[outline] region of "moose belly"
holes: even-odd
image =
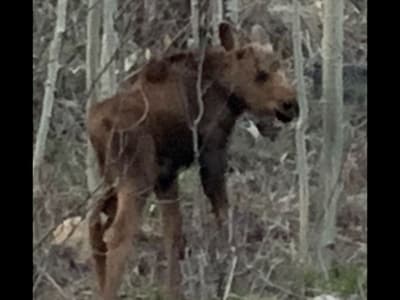
[[[158,162],[162,170],[169,172],[174,172],[183,167],[184,168],[190,166],[194,159],[193,150],[192,132],[187,128],[177,130],[175,127],[176,130],[165,133],[162,137],[157,144],[157,150]]]

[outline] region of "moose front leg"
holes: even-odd
[[[177,179],[175,174],[170,174],[165,177],[160,177],[156,185],[155,191],[158,199],[161,212],[164,240],[164,244],[167,261],[167,277],[165,285],[165,298],[169,300],[184,300],[181,286],[181,278],[182,280],[179,261],[184,258],[185,240],[182,231],[182,217],[179,205],[178,196],[178,186]]]
[[[209,199],[211,203],[213,212],[215,215],[218,226],[221,228],[224,222],[226,221],[228,213],[228,200],[226,188],[225,172],[226,168],[226,149],[206,149],[200,156],[200,174],[203,188],[206,195]]]

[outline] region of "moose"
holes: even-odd
[[[124,272],[124,267],[141,224],[141,213],[147,197],[154,192],[159,202],[167,267],[165,294],[166,299],[175,300],[183,299],[179,261],[184,259],[185,240],[182,233],[182,217],[179,206],[177,176],[181,170],[190,166],[197,157],[199,163],[201,183],[205,194],[210,201],[218,226],[222,227],[227,217],[228,200],[225,182],[225,173],[227,165],[227,147],[231,133],[236,121],[245,111],[261,119],[271,117],[287,123],[298,117],[299,111],[294,85],[290,84],[278,55],[269,43],[264,43],[256,36],[252,39],[240,39],[237,30],[228,22],[220,22],[218,29],[220,45],[201,50],[190,50],[151,60],[139,72],[131,86],[92,106],[89,112],[87,122],[88,135],[96,154],[100,172],[105,182],[113,187],[97,203],[89,220],[89,236],[100,295],[103,300],[115,300]],[[201,109],[198,97],[198,85],[200,81],[203,107]],[[193,144],[195,134],[198,142],[198,154]],[[195,119],[199,119],[197,130],[192,130]],[[105,222],[100,216],[100,212],[108,216]]]

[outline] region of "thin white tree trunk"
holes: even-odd
[[[87,101],[86,110],[87,116],[92,104],[98,99],[99,91],[97,84],[92,90],[92,83],[97,75],[100,55],[100,33],[99,33],[101,18],[101,8],[102,0],[89,0],[88,8],[89,6],[87,25],[87,37],[86,60],[86,89],[88,93],[91,89],[91,93]],[[88,141],[87,154],[87,165],[86,167],[87,183],[89,191],[92,192],[96,189],[100,181],[97,170],[97,165],[94,151],[90,141]]]
[[[199,9],[199,1],[197,0],[191,0],[191,15],[192,35],[192,40],[193,38],[192,48],[198,48],[200,44],[199,27],[199,18],[200,14]]]
[[[144,0],[144,14],[145,18],[144,19],[145,21],[143,25],[144,29],[144,33],[146,36],[151,35],[152,31],[152,23],[156,16],[157,3],[156,0]]]
[[[59,69],[59,57],[62,40],[62,36],[65,30],[66,25],[67,4],[67,0],[58,0],[57,5],[57,19],[54,33],[54,37],[51,43],[49,51],[49,58],[47,74],[47,79],[45,83],[45,94],[44,96],[40,124],[37,133],[36,141],[33,158],[33,169],[34,191],[38,192],[39,184],[39,169],[44,157],[47,135],[49,130],[49,126],[52,114],[52,110],[54,101],[54,95],[56,82]]]
[[[226,14],[230,20],[230,21],[236,25],[240,24],[239,23],[239,0],[227,0],[226,3],[226,7],[227,11]]]
[[[337,202],[341,193],[340,178],[343,155],[343,83],[342,75],[343,55],[343,15],[344,7],[343,0],[324,0],[324,22],[322,48],[323,64],[323,74],[322,83],[323,87],[322,97],[324,105],[323,126],[324,133],[323,162],[323,173],[324,191],[323,208],[324,212],[323,217],[322,230],[319,243],[318,254],[321,267],[326,277],[332,261],[332,249],[335,243],[336,231],[336,224]]]
[[[213,14],[212,18],[213,32],[213,44],[218,46],[219,42],[219,36],[218,32],[219,24],[222,22],[224,13],[223,8],[223,0],[214,0],[211,5],[212,5],[212,10]]]
[[[308,242],[309,222],[309,182],[306,146],[305,141],[306,136],[305,134],[308,124],[308,105],[306,97],[303,70],[303,58],[301,44],[300,12],[300,4],[298,0],[294,0],[293,29],[293,38],[294,52],[295,68],[297,83],[297,92],[300,109],[300,114],[299,119],[296,125],[297,170],[299,181],[299,201],[300,205],[299,210],[300,218],[299,241],[299,262],[304,265],[308,260],[308,252],[309,246]]]
[[[115,93],[117,87],[116,72],[116,64],[114,59],[110,64],[109,62],[112,56],[117,48],[118,42],[118,38],[116,33],[114,29],[114,17],[117,10],[117,5],[116,0],[104,0],[103,9],[103,38],[102,42],[101,63],[101,69],[103,69],[106,64],[109,63],[106,71],[104,73],[101,78],[101,98],[103,99],[110,96]]]
[[[156,10],[157,4],[156,0],[145,0],[144,5],[145,6],[144,8],[146,16],[146,22],[150,22],[155,18],[156,14]]]

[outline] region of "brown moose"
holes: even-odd
[[[164,244],[167,260],[166,299],[175,300],[183,299],[180,283],[181,279],[179,260],[183,258],[184,240],[182,234],[182,216],[179,208],[177,175],[182,168],[189,167],[195,158],[193,145],[192,126],[199,112],[196,88],[199,73],[202,85],[204,109],[197,130],[200,175],[204,192],[211,202],[212,210],[220,227],[226,218],[228,202],[225,181],[227,143],[235,122],[242,113],[246,111],[258,117],[275,115],[281,122],[288,122],[297,117],[299,111],[294,87],[287,81],[279,60],[271,45],[255,40],[239,44],[236,32],[230,25],[224,22],[219,25],[219,36],[222,47],[206,49],[203,60],[201,51],[186,52],[151,61],[142,69],[131,86],[100,103],[94,105],[90,111],[87,124],[90,139],[96,153],[101,173],[107,183],[115,187],[97,205],[89,221],[90,238],[101,297],[105,300],[115,299],[124,273],[124,267],[134,238],[138,233],[141,222],[141,212],[147,196],[154,191],[159,201],[163,225]],[[103,225],[99,212],[105,213],[109,218]],[[200,62],[202,62],[202,72],[198,72]]]

